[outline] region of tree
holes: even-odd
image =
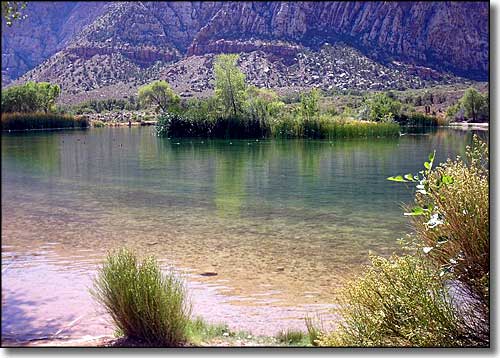
[[[280,102],[278,100],[278,96],[274,91],[266,89],[258,88],[254,86],[249,86],[247,90],[247,103],[246,110],[250,117],[257,120],[262,121],[269,119],[271,115],[271,108],[274,110],[276,107],[276,102]]]
[[[399,117],[401,110],[402,104],[397,100],[392,98],[385,93],[378,93],[368,100],[367,103],[369,113],[368,115],[370,120],[375,121],[384,121],[390,118]]]
[[[26,13],[23,15],[21,11],[26,8],[27,2],[23,1],[2,1],[1,6],[2,18],[6,21],[7,26],[11,26],[14,20],[23,19],[27,17]]]
[[[223,54],[217,56],[214,63],[215,85],[215,96],[223,108],[226,116],[231,115],[236,118],[243,113],[247,97],[245,79],[245,74],[238,68],[236,64],[239,57],[237,54]]]
[[[479,92],[472,87],[465,91],[464,95],[460,101],[465,110],[465,116],[475,122],[478,118],[480,114],[484,114],[486,108],[488,103],[485,97]]]
[[[300,95],[300,112],[304,119],[311,119],[319,113],[319,103],[320,93],[318,89],[314,88],[309,92]]]
[[[42,109],[46,113],[54,110],[55,102],[61,93],[60,88],[57,84],[51,84],[47,82],[42,82],[37,84],[38,108]]]
[[[152,105],[156,105],[159,110],[163,112],[176,111],[180,102],[180,97],[172,90],[170,86],[167,82],[162,80],[159,80],[143,86],[139,88],[138,93],[139,102],[144,106]]]
[[[56,84],[51,84],[47,82],[36,83],[34,82],[28,82],[23,85],[10,87],[2,91],[1,104],[2,108],[2,112],[30,112],[43,111],[46,113],[54,110],[55,102],[60,94],[60,87]]]

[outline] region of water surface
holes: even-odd
[[[342,281],[358,272],[371,253],[387,256],[399,250],[397,240],[410,231],[400,206],[412,200],[412,187],[387,181],[386,177],[420,170],[429,153],[435,149],[438,162],[462,153],[472,137],[471,132],[444,129],[421,135],[408,134],[395,139],[308,141],[167,139],[154,137],[152,128],[100,128],[81,131],[2,133],[2,335],[14,339],[30,339],[58,335],[80,336],[110,333],[111,327],[92,301],[88,291],[93,275],[108,250],[123,246],[134,248],[141,254],[153,253],[165,267],[172,266],[184,274],[189,283],[195,312],[210,321],[225,321],[235,328],[270,334],[285,327],[305,328],[301,318],[307,313],[324,312],[333,305],[336,292]],[[200,276],[203,272],[217,272],[215,277]]]

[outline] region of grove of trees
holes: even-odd
[[[47,82],[27,82],[26,84],[10,87],[3,90],[1,96],[1,109],[2,113],[10,112],[20,112],[24,113],[31,112],[42,112],[47,113],[55,111],[55,103],[61,92],[60,87],[56,84],[51,84]]]

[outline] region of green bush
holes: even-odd
[[[389,259],[378,257],[372,257],[372,265],[368,267],[362,276],[347,285],[341,295],[341,305],[338,312],[343,319],[335,331],[320,336],[319,342],[320,346],[350,346],[373,347],[392,346],[415,347],[445,347],[474,345],[463,328],[463,322],[456,310],[448,289],[443,283],[438,272],[417,256],[406,255],[401,257],[396,256]]]
[[[465,158],[450,159],[434,169],[430,166],[419,183],[415,201],[416,207],[412,210],[419,215],[412,215],[412,224],[423,248],[428,252],[427,257],[439,267],[442,273],[460,282],[461,294],[472,299],[469,304],[474,310],[475,319],[471,321],[471,332],[482,339],[486,339],[489,332],[489,238],[489,158],[487,145],[474,136],[472,147],[467,148]]]
[[[130,339],[137,340],[153,346],[178,346],[187,340],[186,334],[190,316],[190,306],[187,302],[185,287],[183,282],[171,272],[163,274],[156,260],[152,257],[147,258],[140,264],[135,255],[126,249],[122,249],[116,253],[109,254],[104,264],[99,270],[94,282],[94,287],[91,292],[97,301],[102,304],[110,315],[117,329]]]
[[[387,118],[397,118],[400,116],[402,105],[399,101],[389,94],[387,93],[378,93],[365,100],[365,106],[368,118],[361,118],[364,119],[368,119],[374,121],[380,121],[387,120]]]
[[[86,128],[90,125],[86,118],[80,118],[65,114],[45,113],[36,112],[38,113],[1,113],[1,130],[21,130],[44,129],[69,128]]]
[[[1,112],[6,113],[21,112],[25,113],[42,111],[47,113],[55,110],[55,102],[61,92],[60,87],[56,84],[51,84],[47,82],[28,82],[18,86],[12,86],[2,90],[1,99]]]

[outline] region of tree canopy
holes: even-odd
[[[167,82],[162,80],[159,80],[143,86],[139,88],[138,93],[139,102],[144,106],[155,105],[159,111],[163,112],[174,111],[176,110],[180,102],[180,98],[173,90]]]
[[[237,54],[221,54],[216,57],[214,65],[215,83],[215,97],[222,107],[224,111],[225,116],[232,116],[235,118],[241,115],[244,111],[247,96],[245,80],[245,75],[237,66],[237,61],[239,57]]]
[[[38,83],[34,82],[27,82],[26,84],[18,86],[14,86],[4,89],[1,96],[1,108],[2,112],[35,112],[42,111],[46,113],[51,112],[55,110],[55,103],[61,92],[60,88],[57,84],[53,84],[46,82],[42,82]]]

